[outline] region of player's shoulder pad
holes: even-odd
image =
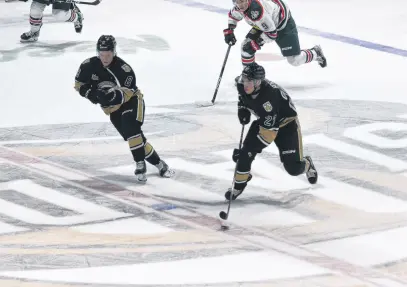
[[[253,0],[251,2],[247,12],[246,13],[249,18],[253,21],[259,21],[263,16],[264,12],[264,8],[260,0]]]
[[[121,68],[124,72],[129,73],[133,71],[132,67],[128,64],[122,59],[119,57],[117,57],[117,63]]]
[[[95,56],[87,59],[82,62],[80,68],[82,71],[89,70],[93,70],[95,66],[96,66],[100,63],[100,59],[99,58]]]

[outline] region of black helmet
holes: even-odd
[[[116,41],[114,37],[110,35],[103,35],[98,39],[97,46],[97,52],[104,51],[112,51],[116,56]]]
[[[263,67],[254,62],[244,67],[242,74],[244,76],[248,78],[248,79],[257,80],[264,80],[265,78],[265,71]]]

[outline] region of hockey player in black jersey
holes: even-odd
[[[245,67],[241,75],[236,78],[236,86],[239,94],[238,109],[238,117],[241,124],[245,125],[249,123],[251,114],[256,116],[257,120],[253,121],[245,138],[241,150],[235,149],[233,153],[233,159],[237,164],[237,168],[234,177],[234,186],[227,191],[225,196],[228,200],[233,192],[233,200],[237,198],[244,190],[248,182],[252,176],[250,173],[252,164],[257,154],[273,142],[275,143],[279,150],[280,159],[283,164],[285,169],[290,175],[295,176],[305,173],[310,183],[315,184],[318,178],[318,174],[316,169],[310,156],[303,156],[302,139],[300,126],[295,107],[286,91],[281,87],[265,78],[265,72],[264,68],[256,63],[254,63]]]
[[[82,97],[86,98],[94,104],[100,104],[105,114],[110,116],[111,122],[123,138],[128,144],[136,165],[135,174],[138,181],[142,183],[146,182],[146,161],[158,168],[159,174],[163,177],[170,177],[173,173],[168,166],[159,156],[150,143],[148,142],[141,129],[144,122],[145,105],[143,95],[139,88],[136,85],[136,78],[133,69],[122,59],[116,55],[116,41],[114,37],[109,35],[102,35],[97,42],[97,56],[87,59],[81,64],[79,69],[75,78],[75,89],[79,92]]]

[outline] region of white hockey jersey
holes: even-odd
[[[277,32],[284,29],[290,16],[290,12],[288,6],[281,0],[249,0],[249,6],[247,10],[243,11],[239,10],[236,6],[230,10],[229,15],[229,25],[235,25],[244,18],[247,23],[251,26],[255,28],[264,32],[272,40],[277,38]]]

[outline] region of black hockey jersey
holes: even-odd
[[[258,91],[250,95],[245,94],[243,83],[240,76],[235,79],[239,95],[239,100],[238,104],[240,107],[247,108],[252,114],[256,116],[260,127],[258,138],[267,147],[275,138],[279,129],[297,118],[297,113],[294,105],[292,102],[290,97],[284,89],[275,83],[268,80],[263,80]]]
[[[101,107],[107,115],[118,110],[122,105],[130,100],[134,96],[142,96],[136,85],[136,79],[135,74],[130,65],[120,58],[116,56],[108,67],[103,66],[99,58],[95,56],[84,61],[80,66],[75,78],[75,88],[81,95],[85,97],[81,91],[87,90],[80,88],[85,85],[92,89],[101,89],[108,90],[112,88],[116,90],[116,93],[121,93],[122,102],[108,107]]]

